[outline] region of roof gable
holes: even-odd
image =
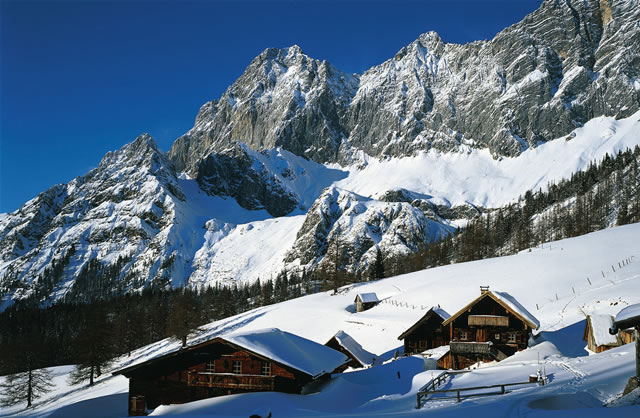
[[[420,325],[435,315],[439,318],[441,323],[451,316],[443,309],[438,306],[434,306],[427,311],[421,318],[408,329],[401,334],[398,338],[398,340],[402,340],[406,338],[406,336],[410,334],[416,330]]]
[[[379,300],[376,293],[360,293],[358,294],[357,294],[355,299],[354,302],[358,302],[358,297],[362,303],[374,303],[379,302]]]
[[[359,363],[363,366],[371,366],[374,362],[376,356],[366,350],[354,339],[348,334],[340,329],[327,343],[328,344],[331,340],[335,340],[342,347],[347,351],[352,354]]]
[[[519,319],[521,320],[531,328],[536,330],[539,326],[539,321],[528,311],[512,296],[505,292],[486,291],[480,295],[449,318],[443,322],[443,325],[448,325],[464,313],[486,297],[489,297]]]

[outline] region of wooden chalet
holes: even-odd
[[[614,317],[610,315],[597,315],[587,315],[583,339],[587,342],[587,349],[594,353],[599,353],[634,341],[633,333],[633,329],[624,330],[620,330],[614,335],[609,334],[609,329],[613,327]]]
[[[128,412],[130,416],[146,415],[146,410],[165,404],[178,404],[206,398],[236,393],[263,391],[276,391],[290,393],[300,393],[303,386],[312,381],[329,375],[334,371],[342,369],[350,361],[344,354],[309,340],[274,328],[214,338],[188,347],[171,352],[114,372],[129,378]]]
[[[448,328],[449,338],[449,353],[440,360],[443,368],[458,369],[466,368],[480,361],[499,361],[527,347],[530,331],[539,327],[539,323],[536,318],[523,307],[517,300],[507,293],[490,291],[488,286],[481,286],[481,295],[442,323],[443,327]]]
[[[375,293],[363,293],[357,294],[354,301],[356,305],[356,311],[361,312],[370,309],[378,304],[380,301]]]
[[[404,351],[405,355],[415,354],[423,352],[426,350],[447,345],[449,342],[449,331],[442,325],[444,321],[450,317],[448,313],[439,307],[432,307],[413,325],[399,336],[397,340],[404,340]]]
[[[325,345],[346,355],[351,360],[343,367],[361,368],[370,367],[374,364],[376,356],[366,350],[349,335],[340,329]]]

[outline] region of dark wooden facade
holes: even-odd
[[[228,394],[261,391],[276,391],[290,393],[299,393],[303,386],[315,378],[294,368],[257,354],[229,342],[221,338],[216,338],[210,341],[159,357],[138,365],[123,369],[113,374],[122,374],[129,378],[129,416],[145,415],[145,410],[165,404],[176,404]]]
[[[354,368],[362,368],[366,366],[360,362],[353,354],[339,343],[335,337],[333,337],[324,345],[342,353],[346,355],[350,359],[348,363],[341,367],[339,371],[341,372],[349,367]]]
[[[405,355],[415,354],[420,353],[426,350],[446,345],[449,343],[449,335],[448,331],[442,324],[446,318],[442,316],[437,311],[432,308],[426,314],[407,330],[397,338],[404,341],[404,351]]]
[[[529,335],[532,328],[536,328],[537,324],[532,322],[525,316],[513,309],[501,299],[485,288],[480,296],[466,306],[444,322],[443,325],[448,333],[450,349],[449,353],[441,359],[441,363],[451,369],[462,369],[478,362],[499,361],[527,347]]]

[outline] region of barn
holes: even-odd
[[[377,296],[377,294],[372,292],[373,293],[361,293],[357,294],[354,301],[356,305],[356,311],[361,312],[369,309],[377,305],[380,301]]]
[[[481,286],[481,294],[441,324],[448,330],[450,352],[440,360],[444,368],[459,369],[465,368],[480,361],[499,361],[527,347],[530,331],[539,327],[539,321],[529,312],[512,296],[505,292],[490,291],[488,286]]]
[[[438,306],[434,306],[427,311],[420,319],[398,337],[398,340],[404,340],[404,353],[408,355],[420,353],[426,350],[446,345],[449,343],[449,333],[441,324],[451,316],[443,309]]]
[[[351,360],[346,366],[354,368],[364,368],[373,366],[376,356],[366,350],[354,339],[344,331],[340,330],[324,345],[341,352],[351,359]]]
[[[583,339],[587,342],[587,349],[594,353],[599,353],[628,343],[633,342],[633,329],[625,330],[619,330],[616,335],[611,335],[608,330],[612,328],[614,319],[611,315],[594,314],[592,315],[587,315]]]
[[[329,376],[332,372],[342,369],[350,360],[347,356],[330,348],[276,328],[272,328],[243,333],[221,336],[164,354],[112,373],[129,378],[129,416],[146,415],[146,409],[152,409],[160,405],[183,403],[206,398],[235,393],[263,391],[276,391],[290,393],[300,393],[304,385],[315,380]]]

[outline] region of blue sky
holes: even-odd
[[[141,133],[148,132],[155,138],[161,149],[168,150],[174,140],[191,127],[200,106],[207,101],[219,97],[260,51],[270,47],[284,47],[297,44],[311,57],[327,60],[343,71],[359,73],[389,58],[424,32],[436,30],[446,42],[464,43],[492,37],[503,28],[517,22],[539,6],[539,0],[311,1],[93,1],[14,1],[0,0],[0,213],[16,210],[25,202],[56,183],[65,183],[95,167],[106,152],[120,148]]]

